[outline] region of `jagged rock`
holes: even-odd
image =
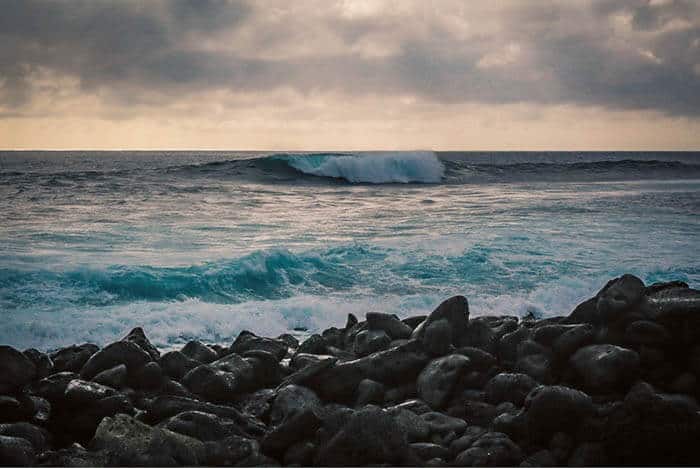
[[[31,443],[22,438],[0,435],[0,464],[7,466],[32,466],[35,462],[35,453]]]
[[[242,331],[228,350],[231,352],[241,355],[248,351],[257,350],[266,351],[272,354],[278,361],[284,358],[287,353],[288,349],[287,345],[283,341],[258,336],[248,331]]]
[[[525,401],[525,417],[529,430],[536,436],[548,436],[556,432],[569,432],[575,430],[579,423],[594,412],[593,400],[588,395],[578,390],[563,386],[538,386],[529,393]]]
[[[496,404],[506,401],[511,402],[518,406],[522,406],[526,397],[532,389],[538,385],[537,382],[528,375],[515,373],[500,373],[495,376],[488,382],[484,388],[486,399],[489,403]]]
[[[346,465],[364,465],[374,463],[382,463],[399,464],[415,460],[406,439],[406,435],[394,422],[392,417],[385,411],[377,408],[368,407],[353,414],[345,426],[332,437],[327,443],[320,447],[315,463],[321,465],[329,466]]]
[[[444,301],[420,324],[416,326],[411,335],[411,339],[421,340],[428,326],[434,322],[443,319],[447,320],[451,327],[453,336],[453,344],[457,346],[462,345],[461,338],[467,329],[469,321],[469,309],[467,299],[463,296],[454,296]],[[471,345],[471,343],[463,343],[467,345]]]
[[[140,327],[136,327],[129,332],[122,340],[132,342],[139,346],[142,350],[149,354],[151,358],[156,361],[160,358],[160,353],[155,346],[153,346],[146,336],[142,328]]]
[[[302,353],[314,355],[322,355],[327,353],[327,348],[328,344],[323,336],[317,334],[313,334],[303,342],[299,346],[297,350],[297,355]]]
[[[655,346],[667,344],[672,337],[666,328],[652,321],[641,320],[630,323],[625,330],[625,342],[635,345],[646,345]]]
[[[418,395],[433,408],[436,409],[443,407],[447,402],[460,378],[469,370],[470,364],[470,360],[465,356],[455,354],[435,359],[429,363],[419,375],[416,383],[417,387]]]
[[[239,393],[241,381],[235,374],[218,370],[207,364],[203,364],[188,372],[182,379],[182,384],[193,393],[209,401],[216,402],[221,402],[232,401],[235,396]]]
[[[478,438],[469,449],[465,450],[456,457],[454,463],[457,466],[507,466],[518,465],[524,457],[523,453],[519,446],[512,441],[506,434],[495,432],[487,432]]]
[[[400,320],[394,315],[375,312],[370,312],[365,315],[369,330],[381,330],[388,334],[393,339],[408,339],[413,331],[413,328]]]
[[[355,335],[354,346],[354,352],[359,356],[365,356],[385,349],[389,346],[391,339],[387,333],[382,330],[362,330]]]
[[[172,351],[162,355],[159,361],[160,365],[163,370],[163,372],[171,378],[180,381],[185,374],[199,365],[201,364],[197,361],[188,357],[179,351]]]
[[[105,417],[97,428],[90,447],[94,450],[102,450],[106,452],[113,463],[120,465],[159,465],[163,466],[204,464],[205,458],[205,447],[203,443],[196,439],[161,428],[154,428],[142,423],[127,415],[119,414],[113,417]]]
[[[0,393],[12,393],[31,382],[36,377],[37,373],[35,364],[25,355],[11,346],[0,345]]]
[[[611,324],[624,319],[626,314],[640,305],[644,297],[645,287],[643,282],[638,278],[632,275],[626,274],[618,278],[612,280],[598,293],[596,305],[599,316],[603,323]]]
[[[54,364],[54,372],[71,372],[78,373],[91,356],[99,350],[99,347],[94,344],[86,343],[81,345],[74,345],[60,349],[50,354],[50,356]]]
[[[181,353],[188,358],[204,364],[210,363],[218,359],[217,353],[209,347],[196,340],[189,341],[182,349]]]
[[[271,408],[270,415],[270,421],[274,426],[290,418],[307,410],[316,411],[322,406],[322,402],[318,397],[315,392],[305,387],[294,385],[289,385],[282,388],[278,391]]]
[[[118,341],[107,346],[98,351],[90,357],[80,371],[81,378],[86,379],[91,379],[100,372],[124,363],[130,372],[134,371],[151,361],[151,356],[136,344],[130,341]]]
[[[358,407],[362,407],[368,404],[382,404],[384,399],[385,387],[383,384],[369,379],[364,379],[358,384],[356,401],[355,406]]]
[[[585,388],[592,392],[603,392],[623,389],[637,377],[639,371],[640,361],[639,356],[635,351],[608,344],[592,345],[579,349],[570,359],[570,365],[581,380]]]
[[[423,333],[422,342],[426,350],[431,354],[437,356],[443,356],[449,353],[454,348],[452,344],[452,331],[450,323],[445,319],[440,319],[433,322],[426,326]]]
[[[125,385],[127,377],[127,367],[123,364],[119,365],[103,371],[99,373],[93,378],[93,382],[117,389],[121,388]]]

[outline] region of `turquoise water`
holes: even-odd
[[[649,282],[679,279],[700,287],[700,155],[695,153],[436,153],[426,152],[342,154],[194,153],[0,153],[0,315],[3,321],[0,343],[45,349],[82,341],[106,343],[141,325],[157,345],[172,346],[195,337],[205,341],[230,342],[242,328],[271,335],[302,327],[311,331],[344,323],[347,312],[383,311],[405,316],[428,312],[443,299],[456,293],[468,296],[472,314],[565,314],[614,276],[629,271]]]

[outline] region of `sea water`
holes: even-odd
[[[551,316],[569,313],[576,304],[595,293],[608,279],[628,271],[648,282],[678,280],[700,287],[700,153],[436,153],[428,151],[402,152],[281,153],[225,152],[73,152],[0,152],[0,344],[47,349],[79,342],[108,343],[140,325],[156,345],[171,347],[195,338],[208,342],[229,343],[243,329],[270,336],[299,328],[311,333],[331,325],[342,326],[348,313],[387,312],[403,317],[428,313],[444,298],[457,294],[467,295],[472,315],[495,314]]]

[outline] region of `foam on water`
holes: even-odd
[[[279,157],[292,167],[306,174],[317,176],[343,179],[353,183],[371,183],[375,184],[390,183],[438,183],[443,179],[445,168],[433,151],[404,151],[402,152],[387,152],[346,154],[338,155],[285,155]]]

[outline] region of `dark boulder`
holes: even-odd
[[[289,447],[296,443],[313,438],[316,432],[322,424],[322,420],[309,408],[306,409],[284,420],[272,430],[266,434],[261,443],[263,453],[276,457],[284,454]]]
[[[297,350],[297,354],[306,353],[304,354],[318,355],[322,355],[327,353],[327,349],[328,345],[327,341],[321,335],[317,334],[313,334],[300,344]]]
[[[7,422],[26,421],[33,417],[36,412],[36,408],[32,399],[25,393],[20,393],[13,395],[0,395],[0,423]]]
[[[183,435],[189,436],[204,442],[209,441],[221,440],[231,435],[242,435],[235,424],[230,420],[226,420],[218,416],[212,414],[199,411],[187,411],[171,417],[161,422],[158,426]]]
[[[494,467],[519,465],[523,459],[524,455],[520,447],[505,434],[496,432],[487,432],[481,436],[474,442],[470,448],[457,455],[454,461],[455,466],[489,466]]]
[[[205,443],[205,450],[207,454],[206,460],[206,464],[210,466],[261,466],[268,460],[264,458],[260,452],[260,447],[258,442],[253,439],[234,435],[220,441]]]
[[[386,349],[391,342],[391,339],[387,333],[382,330],[362,330],[355,335],[353,350],[356,355],[361,356],[365,356]]]
[[[398,319],[395,315],[375,312],[370,312],[365,315],[369,330],[380,330],[386,333],[393,339],[405,339],[409,338],[413,330],[410,326]]]
[[[468,426],[466,421],[463,419],[450,416],[440,412],[433,411],[420,414],[420,418],[427,424],[430,434],[434,435],[443,436],[452,433],[458,436],[462,434]]]
[[[425,461],[436,459],[436,458],[446,460],[449,456],[449,449],[441,445],[425,442],[418,442],[416,443],[411,443],[410,447],[413,452],[420,460]]]
[[[625,333],[625,342],[634,345],[662,346],[668,343],[671,339],[671,335],[665,327],[652,321],[642,320],[631,322],[626,328]]]
[[[234,374],[215,369],[211,365],[203,364],[188,372],[183,378],[182,382],[185,387],[193,393],[209,401],[216,402],[223,402],[232,401],[235,396],[240,392],[241,382],[239,378]]]
[[[137,389],[148,390],[153,390],[159,388],[163,383],[165,378],[164,373],[160,365],[156,361],[152,361],[132,372],[129,380],[130,386]]]
[[[537,381],[546,384],[553,382],[552,369],[552,361],[548,354],[530,354],[519,358],[515,364],[514,368],[517,372],[527,374]]]
[[[570,365],[586,389],[592,392],[599,393],[612,392],[618,390],[624,390],[638,375],[640,364],[639,356],[635,351],[608,344],[592,345],[580,349],[570,358]]]
[[[282,388],[278,391],[271,408],[270,415],[270,420],[272,424],[277,425],[284,421],[308,410],[317,412],[322,405],[321,401],[318,397],[315,392],[305,387],[294,385],[289,385]]]
[[[116,394],[117,392],[112,388],[93,382],[84,381],[79,379],[70,381],[66,388],[64,397],[67,403],[77,407],[84,405],[91,405],[105,398]]]
[[[198,366],[200,362],[188,357],[179,351],[172,351],[163,354],[159,360],[159,363],[165,374],[171,378],[179,381],[188,372]]]
[[[547,438],[556,432],[570,432],[575,430],[583,419],[593,414],[594,408],[591,397],[578,390],[563,386],[539,386],[532,390],[528,395],[525,401],[525,419],[529,430],[534,437],[542,437]]]
[[[412,339],[421,340],[428,326],[439,320],[444,319],[450,324],[452,331],[453,344],[458,346],[461,345],[460,339],[467,329],[469,321],[469,309],[467,299],[463,296],[454,296],[441,303],[420,325],[416,326],[411,335]]]
[[[315,463],[323,466],[362,465],[378,463],[401,464],[408,462],[413,464],[417,461],[413,455],[407,442],[406,434],[395,424],[392,417],[385,411],[378,408],[367,407],[366,409],[357,412],[352,415],[346,425],[331,438],[327,443],[320,447]]]
[[[36,453],[40,453],[46,450],[49,446],[50,436],[47,430],[36,426],[26,422],[16,422],[18,423],[4,424],[0,424],[0,436],[15,437],[21,438],[27,440],[32,446]]]
[[[42,379],[33,385],[33,392],[37,395],[42,397],[53,403],[60,401],[63,399],[67,386],[72,381],[79,378],[79,375],[73,372],[59,372]]]
[[[567,465],[574,467],[597,466],[610,466],[604,447],[601,443],[590,442],[586,442],[576,447],[568,460]]]
[[[32,381],[37,376],[37,370],[35,364],[23,353],[10,346],[0,345],[0,393],[12,393],[23,387]]]
[[[208,364],[218,359],[218,354],[214,350],[207,346],[196,340],[189,341],[182,349],[181,353],[185,356],[200,363]]]
[[[32,466],[35,462],[35,453],[31,444],[23,438],[0,435],[0,464],[4,466]]]
[[[580,324],[569,328],[555,339],[552,344],[552,349],[554,357],[559,363],[565,363],[573,353],[582,347],[592,344],[595,338],[595,328],[589,324]]]
[[[683,320],[690,320],[697,322],[700,318],[700,290],[681,287],[675,287],[658,290],[649,294],[645,297],[644,310],[647,316],[656,321],[663,324],[671,323]]]
[[[24,351],[23,354],[29,358],[31,362],[35,365],[36,371],[35,379],[41,379],[46,377],[54,372],[54,366],[53,362],[48,354],[43,353],[33,348],[31,348]]]
[[[428,364],[419,375],[416,383],[418,395],[434,409],[442,408],[447,402],[451,396],[457,383],[460,379],[470,368],[470,360],[466,356],[454,354],[444,357],[435,359]]]
[[[384,396],[386,388],[383,384],[370,379],[364,379],[358,384],[357,391],[357,396],[355,404],[356,407],[363,407],[368,404],[377,404],[381,405],[384,401]]]
[[[445,319],[440,319],[433,322],[426,326],[422,339],[423,346],[429,353],[435,356],[444,356],[454,349],[452,342],[452,329],[450,323]]]
[[[119,365],[103,371],[97,374],[92,380],[97,383],[100,384],[117,389],[122,388],[126,384],[127,374],[127,367],[123,364]]]
[[[518,358],[518,346],[524,341],[530,338],[532,332],[529,328],[522,326],[517,329],[504,335],[499,339],[497,348],[499,360],[506,362],[515,362]]]
[[[603,323],[612,324],[626,319],[628,313],[639,307],[644,297],[645,289],[644,283],[638,278],[630,274],[627,274],[610,281],[597,295],[596,307],[600,318]]]
[[[484,388],[486,399],[489,403],[496,404],[508,401],[513,403],[518,406],[522,406],[527,396],[533,388],[537,386],[537,382],[528,375],[515,373],[500,373],[495,376],[488,382]]]
[[[50,354],[50,356],[54,364],[54,372],[73,372],[78,373],[92,355],[96,353],[99,349],[98,345],[87,343],[80,345],[74,345],[60,349]]]
[[[141,327],[136,327],[129,332],[122,340],[132,342],[139,346],[142,350],[149,354],[152,360],[158,360],[160,356],[160,353],[156,347],[149,341]]]
[[[91,356],[80,371],[81,378],[86,379],[91,379],[100,372],[122,364],[126,365],[129,372],[135,371],[152,360],[151,356],[136,344],[130,341],[118,341],[103,348]]]
[[[288,351],[288,347],[283,341],[270,338],[260,337],[248,331],[243,331],[238,336],[229,349],[229,352],[236,353],[240,355],[244,354],[245,352],[255,350],[266,351],[272,354],[278,361],[284,358]]]

